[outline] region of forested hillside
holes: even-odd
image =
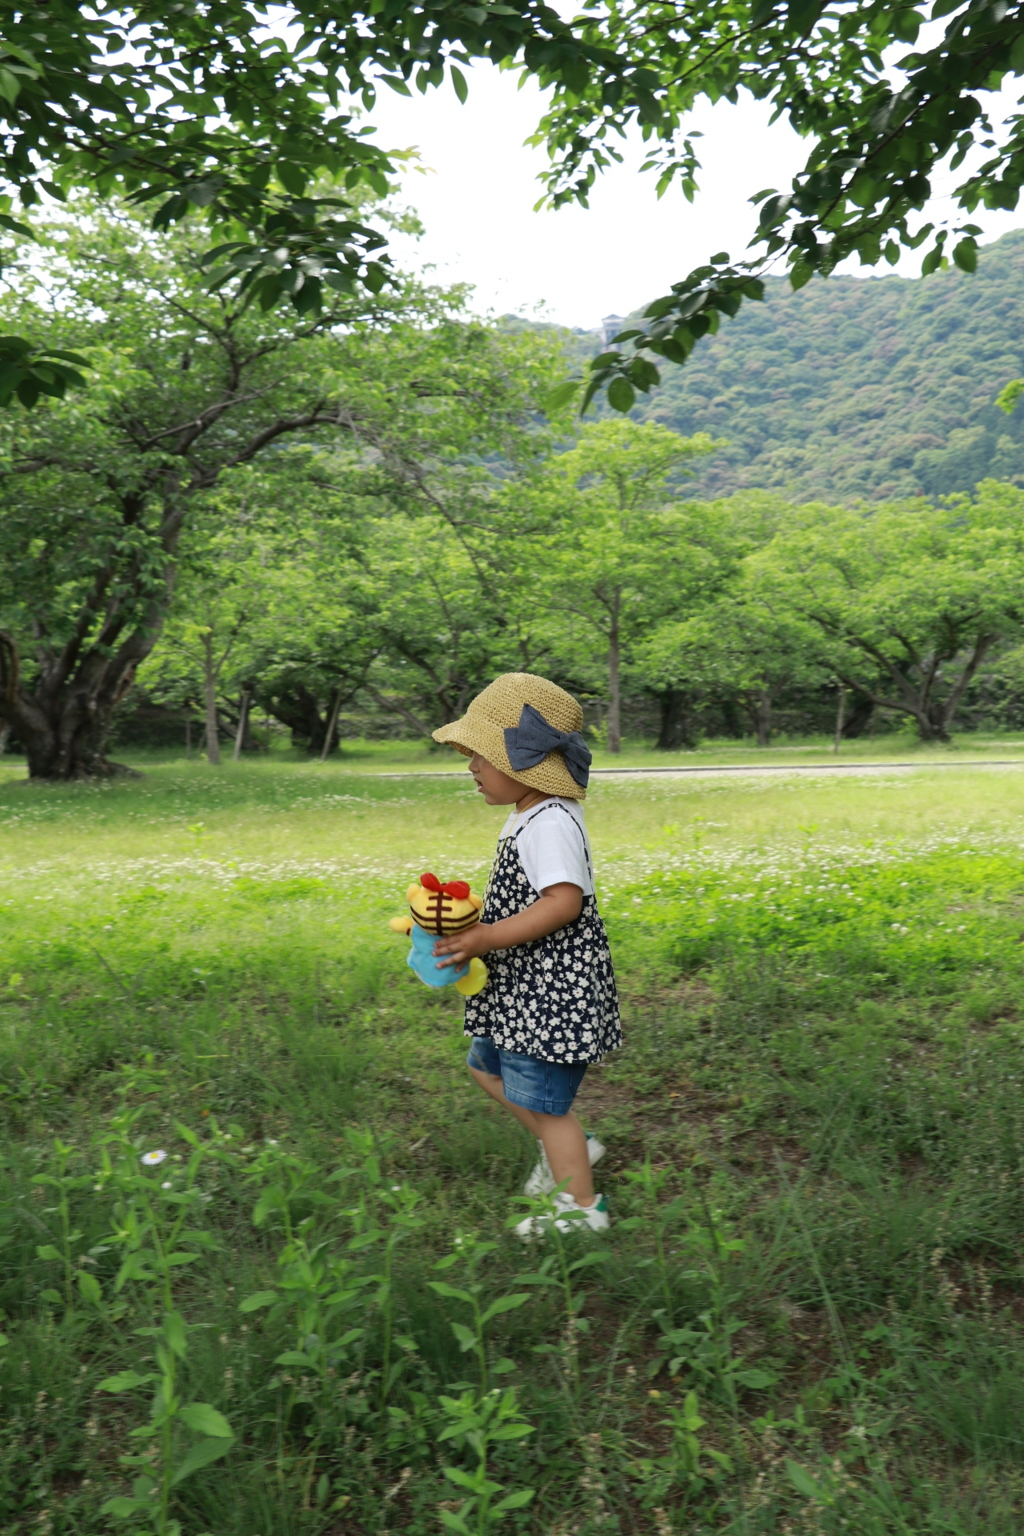
[[[796,500],[876,498],[968,490],[987,475],[1024,482],[1024,405],[1009,419],[992,403],[1007,380],[1024,374],[1024,231],[1007,235],[983,251],[975,274],[949,270],[924,279],[833,277],[792,293],[783,277],[769,282],[766,303],[748,305],[715,336],[700,342],[686,368],[664,367],[662,386],[632,413],[637,420],[657,420],[685,435],[704,430],[730,443],[702,466],[695,482],[701,494],[717,496],[747,487],[773,488]]]

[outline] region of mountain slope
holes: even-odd
[[[665,367],[662,386],[632,412],[636,418],[657,420],[686,435],[703,429],[731,443],[704,467],[695,483],[701,494],[716,496],[747,487],[774,488],[797,500],[878,498],[968,490],[987,475],[1024,481],[1024,404],[1009,419],[992,402],[1007,380],[1024,374],[1024,230],[1003,237],[982,252],[977,273],[939,272],[926,279],[833,277],[792,293],[785,279],[770,279],[765,303],[748,305],[716,335],[700,342],[686,368]]]

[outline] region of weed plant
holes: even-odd
[[[154,767],[142,781],[99,788],[0,786],[0,1532],[49,1536],[361,1536],[766,1533],[1013,1533],[1024,1526],[1024,1279],[1023,812],[1018,769],[810,779],[598,783],[588,807],[624,1003],[627,1049],[587,1075],[579,1107],[609,1148],[599,1174],[615,1220],[605,1239],[573,1231],[524,1248],[509,1230],[531,1205],[518,1193],[534,1151],[522,1132],[467,1084],[457,996],[419,986],[386,922],[421,869],[481,879],[498,821],[458,780],[387,781],[283,762],[257,768]]]

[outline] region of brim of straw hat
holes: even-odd
[[[556,729],[570,731],[582,728],[582,711],[576,700],[548,680],[525,674],[507,674],[497,679],[472,702],[461,719],[432,732],[434,741],[449,744],[467,758],[477,753],[515,781],[546,794],[577,800],[585,799],[587,791],[571,776],[561,751],[550,752],[534,769],[514,770],[506,753],[504,728],[518,726],[523,705],[530,702]]]

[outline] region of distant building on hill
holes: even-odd
[[[603,318],[597,330],[601,336],[603,346],[608,347],[611,343],[613,338],[623,329],[627,322],[625,317],[613,313]]]

